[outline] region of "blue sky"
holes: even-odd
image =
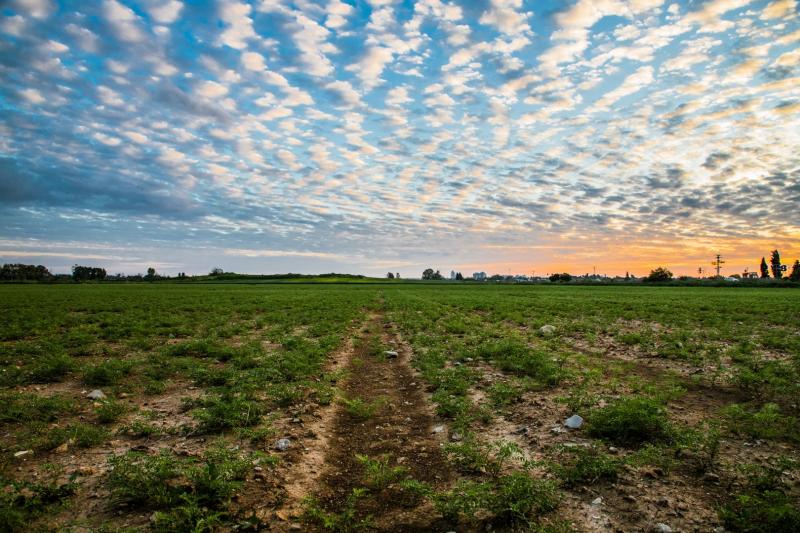
[[[216,266],[241,272],[351,272],[378,274],[391,270],[415,277],[425,267],[519,273],[565,271],[638,272],[662,263],[678,272],[693,272],[719,251],[730,259],[730,272],[756,268],[760,257],[778,246],[786,258],[800,256],[800,23],[797,1],[712,0],[703,2],[597,0],[572,2],[332,0],[318,1],[167,0],[67,2],[51,0],[13,0],[0,3],[0,262],[37,262],[63,272],[75,263],[99,264],[114,272],[205,272]]]

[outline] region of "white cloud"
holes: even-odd
[[[54,10],[54,3],[50,0],[15,0],[13,3],[19,10],[36,19],[46,19]]]
[[[116,0],[104,0],[103,7],[104,16],[107,21],[114,29],[114,33],[120,40],[128,42],[140,42],[144,40],[145,36],[139,25],[139,18],[132,9],[123,5]]]
[[[385,102],[387,106],[400,106],[403,104],[413,101],[409,96],[407,87],[395,87],[388,91],[387,96]]]
[[[54,40],[50,40],[42,46],[49,52],[59,54],[63,53],[69,50],[68,46],[64,44]]]
[[[329,83],[325,85],[325,88],[335,94],[338,98],[340,104],[351,107],[360,104],[360,96],[347,81],[338,80]]]
[[[132,141],[140,144],[144,144],[148,143],[149,139],[147,136],[137,132],[131,131],[127,131],[122,133]]]
[[[45,98],[41,94],[39,91],[33,88],[25,88],[27,89],[20,90],[19,93],[24,99],[33,104],[40,104],[45,102]]]
[[[81,48],[87,52],[96,53],[98,49],[99,39],[97,35],[91,31],[85,28],[72,23],[66,25],[65,29],[78,43]]]
[[[526,20],[534,13],[518,11],[524,6],[522,0],[490,0],[490,6],[488,10],[484,12],[479,20],[481,24],[494,26],[499,31],[504,34],[511,36],[515,36],[531,32],[531,29]]]
[[[350,15],[353,11],[353,7],[339,0],[330,0],[326,8],[327,16],[325,24],[328,28],[334,29],[338,29],[346,25],[347,21],[346,17]]]
[[[12,16],[3,17],[0,23],[0,31],[7,34],[21,37],[27,25],[26,19],[20,15],[14,15]]]
[[[177,0],[166,0],[156,3],[152,3],[146,8],[151,17],[157,22],[161,24],[171,24],[177,20],[183,8],[183,3]]]
[[[107,146],[119,146],[123,142],[119,138],[107,135],[101,132],[96,132],[93,136],[96,140]]]
[[[218,98],[227,94],[229,89],[226,86],[214,81],[203,81],[197,88],[196,91],[200,96],[213,99]]]
[[[383,81],[380,77],[386,65],[392,62],[393,56],[392,51],[388,48],[378,46],[374,46],[369,48],[365,54],[359,62],[346,67],[346,70],[354,72],[361,80],[364,87],[369,90],[380,84]]]
[[[627,77],[618,87],[602,96],[595,104],[596,109],[605,109],[612,105],[622,98],[635,93],[653,82],[654,78],[654,69],[650,66],[645,66],[638,69]]]
[[[97,93],[99,98],[104,104],[112,106],[120,107],[124,105],[124,101],[119,93],[113,90],[108,87],[100,85],[97,89]]]
[[[242,54],[241,60],[246,69],[253,71],[262,71],[266,69],[265,59],[262,55],[256,52],[249,52],[249,51]]]
[[[253,27],[252,20],[249,16],[252,9],[250,5],[238,2],[237,0],[219,0],[219,18],[225,22],[227,26],[220,35],[218,41],[221,44],[240,50],[244,49],[247,45],[246,40],[255,38],[256,34]]]
[[[300,53],[300,60],[304,65],[306,73],[316,77],[326,77],[333,73],[334,69],[332,64],[325,54],[338,52],[337,48],[326,41],[330,31],[298,11],[295,16],[295,21],[291,25],[294,41]]]
[[[785,18],[790,16],[795,13],[797,3],[796,0],[775,0],[763,9],[761,17],[762,20],[766,20],[780,18]]]

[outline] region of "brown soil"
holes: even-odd
[[[329,512],[338,513],[345,509],[348,497],[354,488],[364,487],[364,470],[356,455],[366,455],[373,459],[388,458],[391,466],[401,466],[407,469],[407,476],[441,489],[449,483],[452,475],[441,451],[443,433],[433,433],[434,419],[421,382],[414,374],[409,364],[410,350],[399,342],[389,325],[383,323],[380,315],[373,315],[369,321],[366,333],[356,347],[337,356],[340,365],[346,365],[348,376],[341,385],[340,394],[349,399],[359,398],[366,402],[384,402],[375,414],[365,419],[353,415],[340,403],[322,414],[312,427],[317,439],[306,449],[296,467],[289,472],[293,479],[287,479],[287,503],[276,514],[277,519],[288,520],[275,526],[275,530],[298,529],[303,496],[314,496],[320,507]],[[394,483],[383,489],[371,488],[368,495],[358,502],[358,517],[372,516],[373,530],[398,532],[447,530],[447,524],[438,519],[428,504],[414,501]],[[369,353],[369,342],[379,326],[382,347],[399,352],[395,359]],[[302,529],[314,528],[314,524],[303,524]]]

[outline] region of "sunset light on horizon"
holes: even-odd
[[[241,273],[343,273],[419,277],[424,269],[542,276],[555,272],[643,276],[660,265],[679,275],[712,274],[715,253],[724,256],[723,275],[754,271],[776,248],[789,266],[800,257],[800,10],[797,0],[588,0],[568,1],[478,0],[204,0],[193,2],[174,0],[12,0],[0,3],[0,263],[35,263],[64,274],[75,264],[100,266],[112,273],[206,273],[214,267]]]

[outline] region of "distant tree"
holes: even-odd
[[[148,281],[152,281],[154,280],[156,276],[156,272],[154,268],[150,266],[147,270],[147,273],[145,277]]]
[[[796,260],[793,265],[792,270],[789,276],[789,280],[795,282],[800,282],[800,260]]]
[[[760,266],[760,278],[765,279],[769,278],[769,272],[767,263],[764,256],[762,259]]]
[[[568,282],[572,280],[573,276],[568,273],[555,273],[549,276],[549,280],[552,282]]]
[[[783,275],[781,268],[781,262],[780,255],[778,250],[773,250],[771,254],[770,267],[774,279],[781,279]]]
[[[386,276],[389,279],[394,279],[395,277],[393,273],[392,272],[388,272]]]
[[[106,279],[107,274],[105,269],[96,267],[89,267],[77,265],[74,265],[72,269],[72,276],[75,281],[102,280]]]
[[[27,280],[38,281],[47,280],[53,277],[47,268],[42,265],[10,264],[4,264],[0,269],[0,280],[15,281],[29,281]]]
[[[461,281],[464,279],[464,278],[461,272],[458,272],[455,279]]]
[[[400,279],[400,275],[398,271],[396,274],[395,272],[395,279]]]
[[[422,278],[424,280],[440,280],[444,278],[439,271],[435,271],[430,268],[428,268],[423,271]]]
[[[219,268],[220,267],[216,267],[212,269],[209,275],[212,276],[218,276],[223,274],[224,273],[223,269]]]
[[[657,267],[656,269],[652,270],[648,276],[643,281],[650,282],[660,282],[667,281],[671,280],[673,276],[672,272],[663,267]]]
[[[625,278],[626,281],[630,280],[630,276],[628,271],[626,271]]]

